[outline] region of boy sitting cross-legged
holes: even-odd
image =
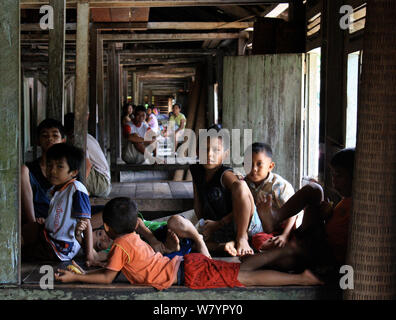
[[[50,199],[49,212],[44,224],[39,224],[36,222],[25,224],[22,229],[22,258],[25,260],[46,260],[65,261],[73,259],[80,249],[82,241],[85,251],[87,265],[95,265],[95,254],[92,243],[92,229],[90,224],[91,208],[88,193],[84,185],[75,179],[79,172],[79,169],[83,160],[83,153],[81,149],[64,143],[60,143],[52,146],[47,152],[46,175],[48,180],[54,186],[47,192]]]
[[[55,279],[62,282],[80,282],[106,284],[111,283],[121,271],[131,284],[151,286],[159,290],[169,288],[172,284],[185,285],[194,289],[225,287],[234,287],[258,285],[317,285],[322,283],[308,270],[300,274],[290,274],[267,270],[255,270],[245,269],[244,264],[212,260],[199,253],[188,254],[184,256],[176,256],[172,259],[165,257],[160,253],[155,251],[135,233],[135,229],[138,223],[138,213],[136,203],[130,198],[121,197],[110,200],[105,206],[103,212],[104,230],[114,241],[109,256],[109,260],[106,268],[98,269],[86,273],[80,268],[82,275],[65,270],[59,270],[55,275]]]

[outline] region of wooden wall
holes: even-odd
[[[300,171],[301,163],[301,118],[303,77],[302,70],[303,54],[279,54],[277,55],[264,55],[229,57],[224,57],[223,127],[229,129],[252,129],[253,142],[266,142],[272,146],[276,165],[274,171],[286,178],[297,190],[300,185],[301,175]],[[248,146],[243,146],[243,135],[241,132],[241,154]]]

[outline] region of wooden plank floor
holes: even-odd
[[[130,197],[136,201],[140,211],[155,212],[159,212],[155,217],[163,216],[162,212],[169,212],[178,213],[189,210],[193,208],[193,187],[192,182],[180,181],[161,181],[157,182],[112,182],[112,190],[108,197],[104,198],[90,198],[91,201],[91,205],[104,205],[111,199],[115,197]]]
[[[108,198],[112,198],[118,196],[128,196],[134,199],[193,199],[193,187],[192,182],[180,182],[166,181],[164,182],[116,182],[112,183],[112,190]]]

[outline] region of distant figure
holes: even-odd
[[[111,191],[111,182],[110,169],[106,158],[99,144],[95,138],[88,133],[87,138],[86,163],[87,161],[86,172],[86,186],[90,195],[90,196],[103,197],[107,197]],[[74,113],[69,113],[65,115],[65,127],[68,140],[71,144],[74,144]]]
[[[151,129],[152,130],[157,133],[159,132],[159,128],[157,116],[155,115],[153,111],[153,107],[151,106],[150,105],[147,109],[147,117],[146,119],[147,123]]]
[[[173,124],[174,125],[175,133],[175,139],[176,143],[181,142],[183,142],[183,135],[187,120],[184,114],[182,113],[181,112],[181,108],[180,104],[174,104],[172,108],[172,113],[169,118],[168,130],[172,125]]]
[[[133,118],[133,116],[134,106],[130,103],[128,103],[124,105],[123,109],[122,118],[121,122],[123,127],[127,122],[131,122]]]
[[[132,121],[127,123],[124,127],[124,135],[127,139],[127,143],[124,147],[122,151],[122,158],[126,163],[131,164],[142,164],[145,160],[144,155],[146,146],[154,142],[154,138],[152,141],[145,141],[144,138],[146,133],[151,129],[145,121],[146,117],[146,108],[143,106],[137,106],[135,109],[134,117]]]

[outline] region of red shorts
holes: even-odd
[[[184,256],[185,285],[192,289],[222,288],[225,287],[245,287],[237,280],[240,267],[240,263],[234,263],[210,259],[199,253],[192,253]]]

